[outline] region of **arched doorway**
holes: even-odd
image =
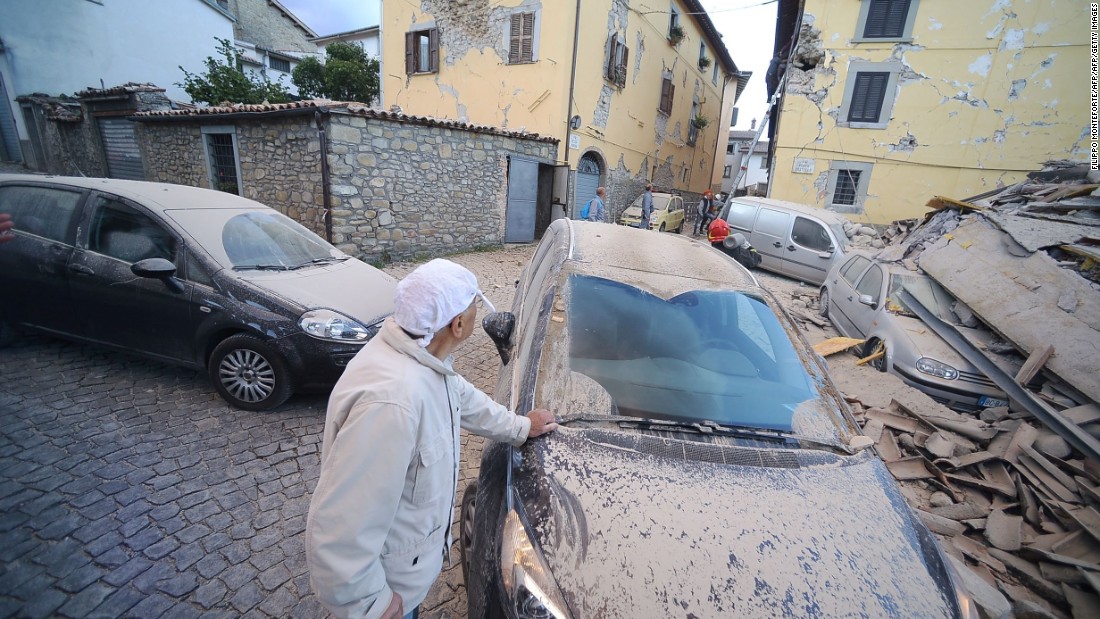
[[[595,196],[595,192],[600,183],[602,168],[599,155],[593,152],[589,152],[584,154],[578,162],[576,174],[574,201],[574,217],[578,216],[582,205]]]

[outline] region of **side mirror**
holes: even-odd
[[[864,294],[860,295],[858,300],[861,304],[869,306],[873,309],[877,309],[877,305],[871,295]]]
[[[183,292],[184,288],[174,276],[177,267],[171,262],[163,258],[148,258],[132,264],[131,269],[132,273],[138,277],[160,279],[172,292],[179,293]]]
[[[493,312],[484,317],[482,322],[483,328],[495,345],[504,365],[508,365],[511,357],[512,341],[516,320],[515,316],[510,312]]]

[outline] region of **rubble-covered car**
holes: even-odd
[[[0,211],[12,215],[16,238],[0,247],[0,340],[9,339],[14,325],[140,354],[156,359],[207,371],[219,395],[238,408],[263,411],[282,404],[295,390],[330,387],[392,309],[396,280],[377,269],[347,255],[291,219],[262,204],[229,193],[177,185],[106,179],[0,174]]]
[[[539,406],[554,410],[562,422],[558,431],[516,447],[495,442],[484,449],[478,481],[464,490],[459,540],[471,617],[769,617],[784,616],[977,617],[971,598],[960,588],[942,552],[858,427],[822,364],[775,301],[742,266],[703,243],[672,234],[642,240],[643,230],[559,220],[550,226],[518,284],[512,312],[488,315],[484,322],[504,361],[495,397],[522,413]]]
[[[1007,395],[919,319],[898,299],[897,292],[904,289],[942,320],[954,325],[972,341],[988,343],[991,334],[985,330],[966,325],[956,312],[967,314],[954,298],[937,283],[920,272],[911,271],[901,264],[880,262],[867,253],[855,252],[831,270],[821,288],[819,302],[822,315],[828,317],[843,336],[868,340],[862,349],[862,355],[873,358],[870,362],[876,369],[898,375],[904,382],[926,393],[934,399],[955,409],[970,410],[1007,405]]]
[[[653,192],[653,208],[650,218],[650,230],[667,231],[679,233],[682,229],[685,216],[683,197],[667,193]],[[620,217],[619,222],[623,226],[638,227],[640,223],[643,193],[637,197],[631,205],[624,210]]]

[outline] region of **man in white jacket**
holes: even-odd
[[[351,360],[330,396],[322,445],[320,478],[311,500],[306,529],[306,551],[312,588],[320,601],[337,617],[382,618],[414,617],[448,554],[460,455],[459,428],[516,445],[557,428],[552,412],[534,409],[525,416],[515,415],[454,372],[450,355],[477,327],[477,304],[485,299],[472,272],[453,262],[436,259],[416,269],[397,285],[394,314],[385,321],[379,333]]]

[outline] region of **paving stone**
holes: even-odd
[[[262,571],[257,579],[266,591],[274,591],[292,578],[292,574],[283,564],[278,564]]]
[[[180,542],[173,538],[164,538],[144,549],[143,553],[151,559],[156,560],[160,559],[170,554],[180,547]]]
[[[246,563],[242,563],[229,568],[220,575],[220,579],[232,590],[237,590],[244,586],[255,578],[258,573],[255,569]]]
[[[87,617],[109,597],[116,589],[103,584],[96,583],[81,590],[71,597],[59,610],[60,614],[70,617]]]
[[[176,598],[180,598],[186,595],[198,587],[198,582],[196,578],[193,574],[181,574],[176,576],[162,581],[158,583],[157,588],[161,591]]]
[[[49,617],[68,600],[68,596],[59,590],[45,590],[23,605],[20,614],[29,617]]]
[[[208,554],[197,562],[195,566],[200,575],[207,579],[212,579],[227,568],[229,564],[224,558],[217,554]]]
[[[99,566],[89,563],[74,570],[58,581],[57,586],[63,590],[72,593],[78,592],[103,577],[107,572]]]
[[[111,619],[124,616],[127,611],[143,600],[146,596],[132,587],[123,587],[108,595],[106,599],[88,615],[89,619]]]
[[[153,563],[144,557],[134,557],[110,573],[103,577],[104,582],[119,587],[124,585],[146,571],[153,566]]]
[[[230,604],[238,611],[244,613],[252,609],[258,605],[264,600],[265,596],[255,582],[247,582],[234,594],[229,599]]]
[[[167,562],[158,562],[131,581],[133,585],[141,591],[148,594],[152,594],[156,586],[162,581],[177,576],[178,572]]]
[[[151,617],[158,617],[166,615],[167,611],[175,606],[175,601],[159,592],[148,596],[136,604],[126,615],[126,617],[144,618]]]
[[[191,599],[206,609],[210,609],[224,600],[228,590],[226,586],[219,580],[210,580],[196,589],[191,596]]]
[[[94,562],[99,565],[112,570],[121,566],[131,559],[130,554],[121,547],[115,546],[95,557]]]
[[[178,570],[183,571],[188,569],[202,559],[207,556],[205,552],[198,543],[190,543],[182,546],[171,555]]]

